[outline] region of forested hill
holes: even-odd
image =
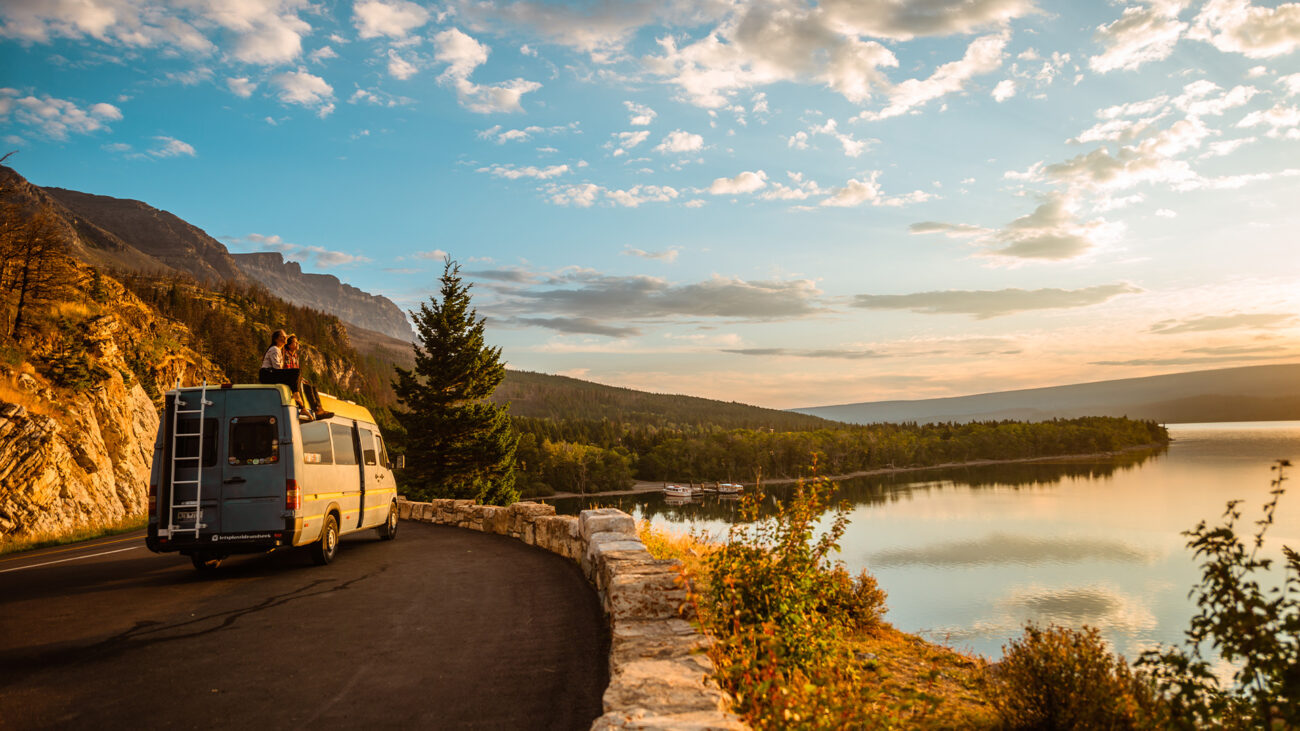
[[[517,417],[550,419],[562,422],[606,420],[628,424],[666,428],[688,428],[717,427],[727,429],[773,429],[777,431],[796,431],[840,426],[835,422],[818,417],[742,404],[683,395],[660,394],[604,385],[563,376],[511,370],[492,398],[499,403],[509,403],[511,415]]]

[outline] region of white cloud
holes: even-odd
[[[155,148],[149,151],[149,154],[157,157],[164,158],[182,156],[194,157],[196,153],[195,149],[191,145],[173,137],[163,136],[157,136],[153,139],[159,143]]]
[[[318,268],[328,268],[350,264],[370,262],[371,258],[339,251],[329,250],[319,246],[302,245],[285,242],[280,235],[266,235],[251,233],[244,237],[228,240],[227,243],[283,253],[286,259],[292,257],[301,262],[308,262]]]
[[[683,153],[697,151],[703,149],[703,139],[701,135],[686,132],[682,130],[675,130],[667,135],[654,149],[662,153]]]
[[[808,149],[809,134],[804,131],[798,131],[787,139],[787,146],[791,148],[802,150]]]
[[[308,54],[308,60],[314,63],[322,63],[327,60],[333,59],[338,57],[338,53],[330,46],[324,46]]]
[[[106,123],[121,120],[123,116],[121,111],[114,105],[102,102],[93,104],[83,110],[73,101],[55,98],[47,95],[18,97],[19,91],[9,88],[0,89],[0,120],[12,113],[18,122],[50,138],[64,140],[70,134],[85,134],[108,129]]]
[[[233,77],[226,79],[227,86],[232,93],[241,98],[249,98],[258,85],[256,82],[252,82],[248,77]]]
[[[992,91],[991,95],[994,100],[999,103],[1003,102],[1015,96],[1017,91],[1017,87],[1015,81],[1011,79],[1006,79],[999,82]]]
[[[865,203],[875,206],[899,206],[910,203],[921,202],[931,199],[933,195],[919,190],[900,196],[886,196],[878,182],[881,171],[873,171],[864,180],[850,179],[841,187],[830,191],[829,196],[821,201],[819,205],[831,207],[854,207]]]
[[[1016,18],[1039,12],[1032,0],[967,0],[960,2],[917,2],[913,0],[824,0],[818,5],[825,10],[831,22],[855,34],[905,41],[918,36],[945,36],[970,34],[982,28],[1001,26]]]
[[[400,80],[404,80],[409,78],[418,72],[418,68],[412,63],[402,58],[395,49],[389,49],[387,54],[388,60],[388,72],[391,76]]]
[[[534,166],[519,167],[508,165],[496,165],[480,168],[476,171],[489,173],[495,176],[513,180],[524,178],[547,179],[560,176],[570,171],[568,164],[549,166],[541,169]]]
[[[590,183],[563,185],[550,183],[543,190],[553,204],[564,206],[589,207],[602,200],[614,205],[629,207],[636,207],[647,202],[666,202],[679,197],[679,191],[669,186],[640,185],[627,189],[610,189]]]
[[[630,101],[624,101],[623,103],[630,113],[629,125],[634,126],[649,126],[658,114],[650,107]]]
[[[1239,53],[1251,58],[1266,58],[1290,53],[1300,46],[1300,3],[1282,3],[1272,7],[1257,6],[1246,0],[1209,0],[1196,17],[1187,37],[1208,42],[1221,51]]]
[[[1300,95],[1300,73],[1296,73],[1278,78],[1278,82],[1284,86],[1288,96]]]
[[[1101,246],[1117,240],[1123,231],[1122,226],[1100,219],[1084,222],[1077,221],[1079,202],[1077,197],[1053,192],[1031,213],[1016,219],[1002,228],[992,230],[969,224],[955,224],[930,221],[913,224],[910,231],[915,234],[942,234],[952,238],[969,238],[982,249],[982,256],[1005,261],[1060,261],[1076,259],[1088,255]]]
[[[434,36],[435,58],[449,65],[439,78],[442,83],[450,85],[456,90],[459,102],[467,109],[480,113],[513,112],[523,111],[520,102],[523,95],[541,88],[540,83],[519,78],[493,85],[481,85],[470,81],[469,77],[476,68],[487,61],[489,48],[458,29],[452,28],[441,32]]]
[[[315,108],[322,117],[333,111],[333,88],[323,79],[300,68],[296,71],[280,73],[272,77],[271,83],[280,89],[278,97],[281,101]]]
[[[810,128],[809,132],[814,135],[821,134],[834,137],[841,144],[844,154],[849,157],[858,157],[865,151],[870,144],[880,142],[876,139],[860,140],[856,139],[851,133],[844,133],[839,130],[836,120],[831,118],[821,125]],[[797,145],[793,136],[788,142],[788,146],[805,149],[807,137],[805,134]]]
[[[362,39],[376,38],[383,36],[399,40],[407,37],[411,32],[427,23],[430,17],[428,10],[415,3],[402,0],[366,0],[354,3],[353,14],[353,22]]]
[[[671,247],[664,251],[648,251],[631,247],[627,247],[622,252],[624,255],[672,263],[677,260],[680,250],[678,247]]]
[[[1177,217],[1177,212],[1173,210],[1165,208],[1160,209],[1156,210],[1155,215],[1159,217],[1172,219]]]
[[[419,259],[441,261],[449,257],[448,253],[440,249],[435,249],[430,251],[424,251],[416,252],[413,256]]]
[[[752,172],[745,170],[733,178],[727,178],[723,177],[715,179],[709,187],[709,192],[714,195],[731,195],[756,192],[766,186],[767,174],[761,170]]]
[[[969,80],[976,76],[994,71],[1001,65],[1008,37],[1005,33],[977,38],[970,43],[962,59],[941,65],[927,79],[908,79],[892,87],[888,92],[889,104],[879,112],[864,112],[858,117],[870,122],[906,114],[915,108],[946,95],[961,91]]]
[[[1095,38],[1105,48],[1102,53],[1089,59],[1089,66],[1095,71],[1104,73],[1116,70],[1135,70],[1145,63],[1167,58],[1189,24],[1177,20],[1178,13],[1186,6],[1184,0],[1153,0],[1149,5],[1126,7],[1120,18],[1109,24],[1099,26]]]
[[[1266,135],[1275,138],[1300,139],[1300,108],[1293,106],[1285,106],[1280,103],[1269,109],[1253,111],[1243,117],[1237,124],[1237,128],[1249,128],[1261,126],[1268,127]]]

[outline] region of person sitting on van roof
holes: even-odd
[[[265,384],[281,383],[280,375],[273,372],[284,368],[283,347],[287,341],[287,334],[282,330],[277,330],[272,333],[272,343],[265,353],[259,371],[259,382]]]
[[[315,387],[301,377],[298,354],[299,348],[299,341],[296,334],[289,334],[284,345],[284,369],[289,371],[292,383],[288,383],[299,406],[300,417],[308,421],[316,419],[325,419],[334,416],[332,412],[324,411]],[[310,404],[310,408],[304,404],[304,396],[306,404]]]

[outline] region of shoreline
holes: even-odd
[[[886,467],[837,475],[827,476],[827,480],[834,481],[888,474],[963,467],[976,467],[992,465],[1086,459],[1113,457],[1132,452],[1159,449],[1169,444],[1152,443],[1111,451],[1083,454],[1058,455],[1041,457],[1004,459],[989,459],[921,466],[895,467]],[[606,497],[661,492],[665,483],[639,480],[628,490],[582,493],[558,491],[549,496],[520,498],[525,501],[540,501],[586,497]],[[762,484],[774,485],[795,483],[808,477],[785,477],[762,480]],[[737,482],[747,488],[757,486],[756,482]],[[687,482],[668,484],[692,484]]]

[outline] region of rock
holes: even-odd
[[[584,540],[590,540],[592,535],[602,532],[614,532],[636,536],[636,525],[634,519],[623,511],[613,508],[584,510],[580,513],[581,535]]]

